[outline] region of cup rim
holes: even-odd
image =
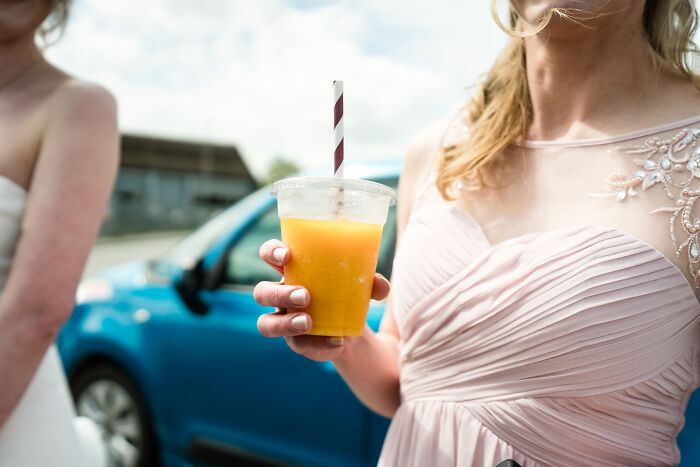
[[[387,196],[390,201],[390,206],[396,204],[396,197],[395,190],[383,184],[367,180],[336,177],[294,177],[277,181],[273,183],[270,195],[277,198],[279,192],[287,189],[300,188],[313,188],[317,187],[328,188],[341,188],[352,191],[361,191],[373,194]]]

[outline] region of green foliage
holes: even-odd
[[[299,168],[295,162],[286,159],[282,157],[277,157],[271,161],[268,167],[267,172],[259,181],[260,186],[267,185],[281,179],[286,178],[298,172]]]

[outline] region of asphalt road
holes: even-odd
[[[122,263],[137,260],[157,258],[190,232],[178,232],[171,232],[102,238],[98,239],[89,256],[85,270],[84,276],[88,276],[106,268]]]

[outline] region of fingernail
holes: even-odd
[[[308,321],[306,316],[304,315],[299,315],[295,317],[294,317],[291,322],[293,328],[300,331],[306,331],[308,328]]]
[[[279,247],[275,249],[274,249],[272,253],[273,258],[280,264],[283,262],[286,255],[286,251],[285,248]]]
[[[333,345],[339,346],[344,344],[344,338],[342,337],[329,337],[329,342],[332,346]]]
[[[305,290],[303,289],[297,289],[291,292],[289,297],[291,302],[295,305],[305,305],[307,302],[307,294]]]

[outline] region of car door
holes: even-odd
[[[181,327],[181,336],[168,339],[182,356],[178,363],[178,384],[188,384],[187,401],[180,404],[178,417],[188,421],[187,436],[195,451],[213,441],[266,456],[306,465],[366,465],[368,448],[376,452],[376,446],[371,446],[367,412],[344,383],[330,363],[311,361],[291,351],[282,338],[271,339],[261,336],[257,329],[257,317],[273,310],[256,305],[252,295],[253,286],[262,280],[279,280],[279,275],[259,259],[258,250],[261,243],[270,238],[281,238],[276,205],[272,204],[257,215],[234,241],[227,253],[220,287],[199,293],[207,311],[201,316],[193,315],[191,325]],[[395,209],[391,208],[380,252],[380,270],[386,274],[390,273],[395,237]],[[192,339],[187,333],[197,333],[202,338]],[[380,313],[373,312],[375,326]],[[238,455],[240,451],[229,449],[230,455]]]

